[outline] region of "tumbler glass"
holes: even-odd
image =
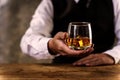
[[[84,50],[90,47],[91,47],[92,43],[92,35],[91,24],[88,22],[70,22],[68,28],[68,34],[66,38],[66,43],[69,48],[76,50]]]

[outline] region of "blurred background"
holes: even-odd
[[[43,59],[42,61],[40,60],[38,61],[27,55],[25,55],[21,52],[20,47],[20,40],[22,36],[25,32],[28,27],[29,27],[29,23],[35,10],[39,4],[40,4],[41,0],[0,0],[0,63],[38,63],[43,61],[44,63]]]

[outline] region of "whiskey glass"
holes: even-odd
[[[72,49],[77,50],[84,50],[90,47],[91,47],[92,43],[92,35],[91,24],[88,22],[70,22],[68,28],[68,33],[66,37],[66,40],[65,41],[67,46]]]

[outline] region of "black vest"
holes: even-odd
[[[74,0],[52,0],[53,5],[54,9],[54,28],[52,34],[53,37],[57,32],[61,31],[65,31],[66,33],[68,26],[69,22],[73,22],[86,21],[91,23],[92,30],[92,34],[93,42],[95,46],[94,47],[95,50],[94,51],[95,53],[99,53],[109,49],[113,46],[114,42],[115,35],[114,32],[114,13],[112,0],[91,0],[91,1],[88,7],[87,8],[87,3],[83,3],[82,0],[78,1],[80,2],[76,4]]]

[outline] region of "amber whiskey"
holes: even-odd
[[[87,37],[79,37],[75,38],[66,38],[66,42],[65,40],[67,46],[71,48],[72,49],[78,50],[81,49],[83,50],[91,46],[90,41],[91,40]]]

